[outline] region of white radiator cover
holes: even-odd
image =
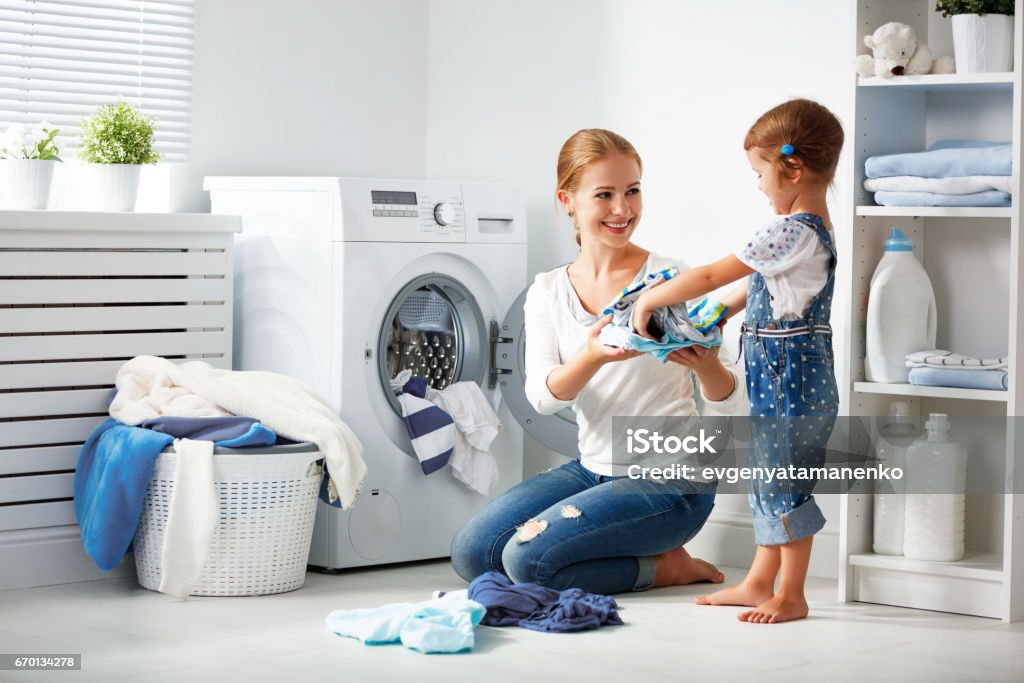
[[[112,575],[98,570],[82,549],[72,501],[74,470],[79,450],[89,433],[107,417],[107,401],[115,373],[125,360],[143,353],[177,359],[202,359],[217,367],[231,368],[233,279],[232,260],[233,233],[241,229],[238,217],[197,214],[113,214],[86,212],[2,211],[0,215],[0,589],[96,579]],[[131,572],[127,562],[116,573]]]

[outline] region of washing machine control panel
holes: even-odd
[[[465,214],[461,194],[457,191],[415,191],[371,190],[372,214],[375,218],[401,221],[403,226],[415,225],[418,232],[422,234],[429,233],[438,237],[463,237],[465,233]]]

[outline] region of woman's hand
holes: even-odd
[[[584,353],[594,362],[600,365],[610,362],[622,361],[642,355],[640,351],[608,346],[599,341],[601,330],[613,320],[613,315],[607,315],[599,320],[589,331],[587,343]]]
[[[735,376],[722,363],[719,358],[720,347],[706,348],[694,345],[672,352],[667,358],[673,362],[694,370],[705,398],[712,401],[721,401],[729,397],[736,390],[736,383]]]
[[[721,364],[718,358],[720,347],[705,348],[697,345],[687,347],[679,349],[669,354],[668,360],[683,366],[694,370],[698,375],[707,369]]]

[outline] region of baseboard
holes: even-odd
[[[751,519],[748,514],[716,510],[700,532],[686,546],[690,554],[716,564],[735,567],[749,567],[753,557],[755,546]],[[839,545],[838,530],[827,525],[815,538],[808,572],[810,576],[834,579],[838,576]]]
[[[133,576],[135,572],[134,563],[130,556],[116,569],[108,572],[100,570],[85,553],[77,525],[36,529],[5,531],[0,536],[0,590],[24,588]]]

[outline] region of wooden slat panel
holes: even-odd
[[[0,418],[13,418],[43,416],[76,415],[105,412],[107,408],[107,400],[111,389],[91,389],[82,390],[26,392],[0,393]]]
[[[110,357],[133,357],[137,355],[152,355],[156,356],[223,353],[229,344],[229,333],[221,331],[207,332],[139,333],[83,335],[19,336],[0,337],[0,361],[79,359]]]
[[[8,503],[24,501],[36,501],[72,497],[74,474],[69,473],[32,476],[8,477],[0,478],[0,503]]]
[[[0,507],[0,531],[7,531],[19,529],[29,529],[70,525],[77,524],[73,501],[63,501],[46,503],[30,503]]]
[[[0,280],[0,304],[47,304],[168,302],[225,301],[229,290],[229,284],[225,278],[184,278],[180,279],[140,279]]]
[[[222,304],[206,305],[136,306],[94,307],[0,308],[0,331],[14,333],[166,329],[177,328],[229,327],[228,308]]]
[[[128,275],[145,276],[172,275],[223,275],[228,267],[226,252],[129,252],[93,251],[0,251],[0,275],[9,277],[20,276],[101,276]]]
[[[96,361],[39,363],[0,364],[0,389],[22,389],[56,387],[113,385],[117,371],[124,362],[120,360],[113,361]]]
[[[0,449],[0,475],[45,472],[75,469],[79,453],[81,449],[81,445],[69,445],[34,448]]]
[[[0,422],[0,448],[65,443],[84,442],[92,431],[105,420],[106,416],[82,418],[66,418],[4,422]]]

